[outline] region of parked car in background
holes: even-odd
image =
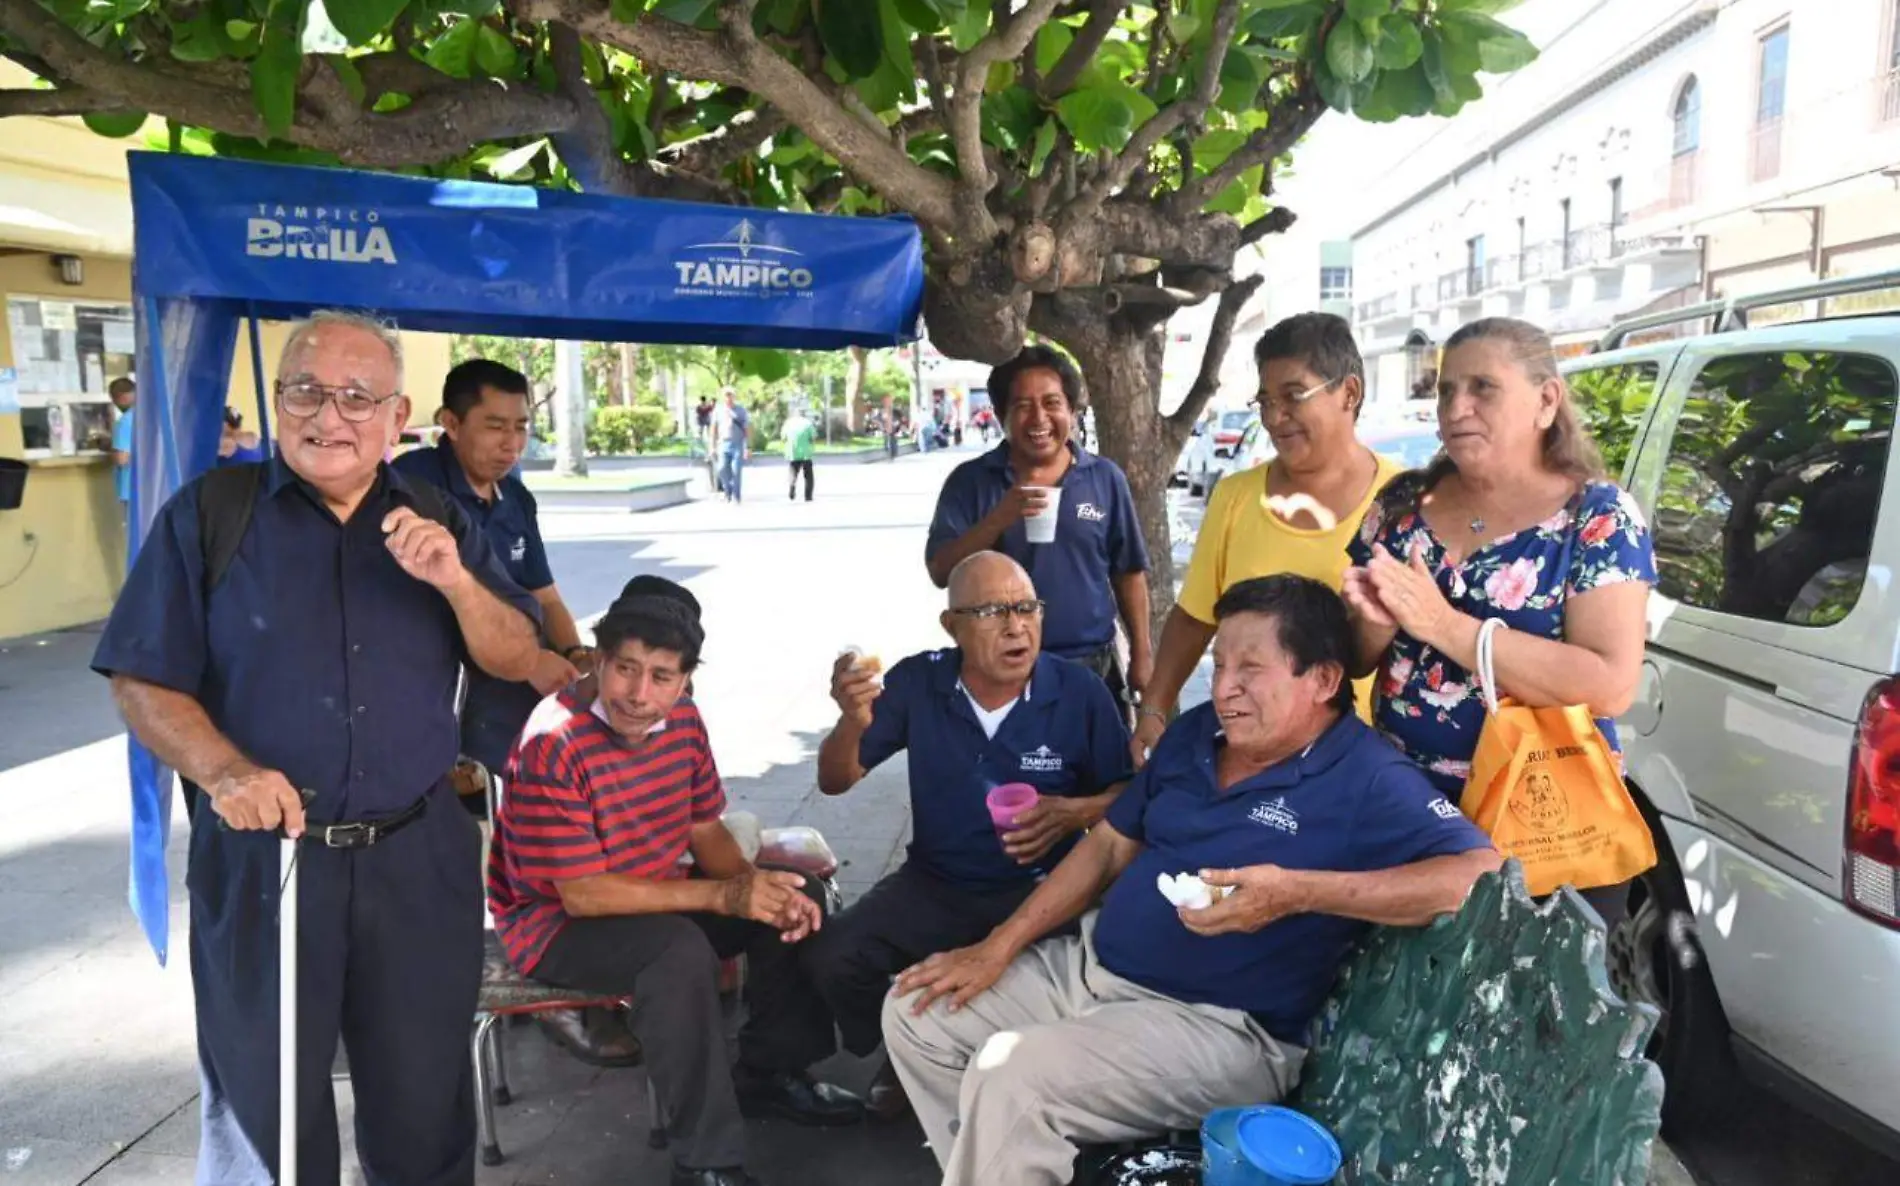
[[[1258,430],[1259,422],[1258,417],[1251,408],[1223,410],[1216,417],[1213,424],[1213,453],[1216,458],[1231,456],[1244,434],[1251,429]]]
[[[1211,489],[1217,465],[1213,451],[1212,436],[1205,423],[1197,423],[1178,456],[1170,484],[1185,486],[1191,497],[1204,497]]]
[[[1654,830],[1661,863],[1636,882],[1629,919],[1609,936],[1610,977],[1620,992],[1664,1011],[1650,1051],[1667,1077],[1664,1125],[1677,1132],[1724,1116],[1737,1072],[1892,1156],[1900,1154],[1900,788],[1900,591],[1900,471],[1891,463],[1900,399],[1900,314],[1878,313],[1747,328],[1750,309],[1804,307],[1826,312],[1829,298],[1900,285],[1897,272],[1712,303],[1611,328],[1597,352],[1565,363],[1566,380],[1614,475],[1620,476],[1652,524],[1659,581],[1650,602],[1650,640],[1635,701],[1618,721],[1627,784]],[[1715,332],[1623,347],[1634,333],[1706,317]]]

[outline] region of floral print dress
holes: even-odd
[[[1476,549],[1459,565],[1447,565],[1445,548],[1415,508],[1418,500],[1420,476],[1400,477],[1367,515],[1347,553],[1355,565],[1367,564],[1376,543],[1403,560],[1417,540],[1441,590],[1454,608],[1477,619],[1501,618],[1511,630],[1561,641],[1566,596],[1628,581],[1657,582],[1649,528],[1633,499],[1613,482],[1592,482],[1548,520]],[[1473,673],[1401,631],[1376,672],[1374,727],[1426,770],[1434,783],[1455,801],[1465,782],[1487,712]],[[1613,721],[1599,718],[1597,725],[1613,750],[1620,749]]]

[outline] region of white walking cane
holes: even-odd
[[[297,1186],[297,983],[298,883],[297,840],[285,836],[280,842],[279,971],[280,1125],[278,1186]]]

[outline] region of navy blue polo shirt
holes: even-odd
[[[224,735],[253,761],[318,794],[310,813],[320,821],[365,818],[401,810],[444,778],[457,758],[456,685],[467,650],[448,601],[435,588],[404,573],[388,551],[380,524],[391,510],[415,504],[410,482],[387,466],[348,523],[341,523],[279,457],[268,463],[248,529],[224,578],[207,597],[198,505],[202,481],[190,483],[160,509],[106,626],[92,664],[99,673],[130,676],[193,696]],[[450,505],[463,562],[485,585],[538,623],[539,605],[508,578],[483,533]]]
[[[945,880],[994,886],[1032,879],[1052,869],[1074,844],[1064,840],[1035,865],[1020,865],[1005,853],[988,814],[986,798],[991,788],[1011,782],[1030,783],[1043,794],[1079,797],[1098,794],[1132,776],[1128,734],[1112,694],[1092,670],[1044,653],[1038,659],[1025,693],[1001,723],[994,738],[987,737],[960,682],[961,651],[953,648],[911,655],[886,672],[883,691],[873,703],[873,722],[860,741],[859,762],[868,771],[902,750],[907,752],[912,819],[909,860]]]
[[[1216,755],[1222,742],[1214,708],[1206,703],[1183,714],[1163,735],[1141,773],[1107,813],[1107,824],[1144,847],[1106,893],[1092,937],[1102,965],[1131,982],[1185,1002],[1210,1004],[1247,1011],[1279,1040],[1298,1044],[1334,981],[1339,965],[1369,924],[1329,915],[1303,914],[1281,919],[1255,933],[1201,937],[1188,930],[1157,886],[1158,875],[1270,864],[1290,869],[1354,872],[1379,870],[1490,846],[1490,841],[1435,789],[1424,773],[1351,713],[1342,717],[1305,752],[1221,791],[1216,779]]]
[[[993,548],[1017,560],[1028,572],[1039,595],[1047,604],[1041,642],[1047,652],[1070,658],[1086,658],[1108,646],[1114,638],[1118,608],[1111,577],[1148,570],[1148,557],[1127,480],[1116,463],[1070,445],[1073,463],[1059,483],[1062,492],[1055,541],[1048,545],[1029,544],[1023,520],[1009,525]],[[965,534],[997,506],[1018,481],[1011,467],[1007,441],[992,450],[955,467],[942,486],[926,543],[926,562]]]
[[[519,476],[518,469],[498,480],[494,500],[485,500],[473,489],[446,436],[432,448],[415,450],[395,460],[393,468],[408,478],[427,482],[446,492],[485,534],[499,562],[514,584],[533,593],[554,583],[538,523],[538,510],[534,497]],[[462,715],[462,751],[494,772],[500,770],[526,722],[542,698],[530,683],[498,680],[472,667]]]

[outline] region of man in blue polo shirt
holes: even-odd
[[[1024,906],[980,944],[930,958],[902,975],[885,1006],[884,1031],[890,1054],[950,1186],[1007,1181],[1032,1186],[1069,1182],[1076,1144],[1113,1142],[1196,1125],[1213,1109],[1279,1099],[1294,1085],[1303,1061],[1307,1030],[1347,953],[1369,924],[1420,925],[1459,907],[1476,878],[1501,864],[1489,841],[1408,761],[1355,716],[1347,673],[1354,647],[1344,605],[1327,586],[1303,577],[1280,575],[1237,583],[1217,603],[1215,700],[1183,714],[1161,738],[1142,773]],[[1209,906],[1177,908],[1156,883],[1185,873],[1226,894]],[[1101,901],[1080,936],[1042,940]]]
[[[842,716],[819,750],[819,787],[827,794],[842,794],[899,750],[907,751],[913,835],[906,864],[828,924],[803,950],[810,975],[833,1010],[846,1048],[862,1056],[881,1043],[880,1012],[893,975],[930,954],[976,942],[1013,913],[1088,827],[1099,821],[1132,773],[1121,716],[1104,683],[1073,662],[1042,653],[1038,644],[1044,606],[1023,568],[1003,555],[983,551],[965,559],[951,575],[948,607],[940,620],[958,646],[907,657],[885,674],[881,690],[874,674],[843,656],[833,670],[833,692]],[[989,790],[1007,783],[1030,783],[1043,797],[1000,838],[985,806]],[[902,1097],[888,1073],[872,1088],[871,1107],[882,1116],[901,1111]]]
[[[988,390],[1000,404],[1005,440],[996,448],[957,467],[944,482],[928,534],[925,557],[932,580],[943,588],[954,566],[977,551],[997,550],[1020,562],[1048,605],[1042,643],[1050,653],[1082,662],[1100,674],[1118,699],[1129,700],[1146,686],[1152,667],[1146,549],[1126,477],[1114,463],[1075,446],[1071,440],[1083,388],[1079,373],[1066,357],[1046,346],[1032,346],[991,372]],[[1044,510],[1053,490],[1058,503],[1054,542],[1030,543],[1024,520]],[[1129,638],[1129,661],[1124,672],[1115,648],[1115,629],[1118,612]]]
[[[427,482],[449,494],[487,536],[498,559],[516,584],[530,592],[541,606],[544,625],[542,650],[531,679],[514,684],[471,671],[462,714],[462,753],[499,773],[529,716],[543,697],[566,687],[582,675],[577,664],[592,662],[574,619],[556,587],[538,523],[538,508],[533,495],[515,472],[526,447],[530,420],[529,383],[522,373],[490,359],[472,359],[452,367],[445,379],[439,421],[444,431],[434,448],[413,450],[392,463],[399,474]],[[470,803],[485,809],[476,796]]]

